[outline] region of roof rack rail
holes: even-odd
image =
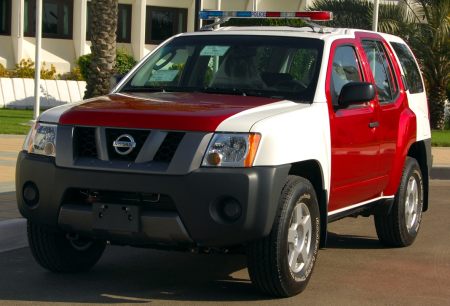
[[[267,18],[282,19],[300,19],[304,21],[307,26],[311,28],[314,32],[317,27],[320,33],[324,32],[324,27],[311,21],[329,21],[333,19],[333,13],[329,11],[315,11],[293,12],[284,12],[262,11],[225,11],[209,10],[199,11],[199,18],[203,20],[215,20],[215,22],[211,24],[203,26],[199,31],[212,31],[215,27],[228,21],[232,18],[248,18],[263,19]]]

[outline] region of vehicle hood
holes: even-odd
[[[280,99],[244,96],[198,93],[175,93],[159,92],[153,93],[113,94],[88,100],[75,105],[56,108],[44,113],[40,119],[41,121],[58,123],[64,125],[103,126],[110,127],[175,130],[213,132],[225,120],[242,112],[278,102]]]

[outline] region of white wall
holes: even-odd
[[[82,81],[49,80],[41,80],[41,107],[48,108],[68,103],[81,101],[84,95],[86,83]],[[34,79],[10,78],[0,78],[0,108],[32,108],[34,104]]]

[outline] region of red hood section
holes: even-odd
[[[221,122],[233,115],[251,108],[280,101],[276,99],[255,97],[196,93],[137,93],[132,95],[126,94],[114,94],[89,100],[79,105],[74,107],[62,114],[59,123],[65,125],[77,125],[131,128],[200,131],[213,132]]]

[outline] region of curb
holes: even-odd
[[[13,250],[20,248],[27,247],[28,243],[26,227],[26,219],[21,218],[19,219],[13,219],[4,221],[0,221],[0,253]]]
[[[430,177],[431,179],[444,180],[450,180],[450,166],[438,166],[432,168],[430,173]]]

